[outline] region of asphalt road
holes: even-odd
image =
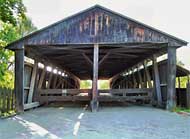
[[[0,119],[0,139],[66,139],[190,139],[190,116],[182,115],[155,108],[149,107],[137,106],[115,107],[103,107],[96,113],[91,112],[85,107],[43,107],[28,111],[23,114],[11,118],[5,119]]]

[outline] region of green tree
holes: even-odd
[[[9,23],[14,25],[15,27],[17,24],[17,22],[21,19],[19,18],[24,18],[22,19],[26,18],[26,13],[25,15],[26,9],[26,8],[23,3],[22,0],[0,0],[0,20],[6,23]]]
[[[25,13],[26,13],[26,9],[23,3],[22,4],[22,0],[0,0],[0,66],[0,87],[6,87],[13,88],[13,79],[14,81],[13,75],[13,71],[9,69],[11,61],[12,63],[11,58],[13,57],[14,53],[11,51],[7,50],[4,48],[8,43],[12,42],[21,37],[25,36],[36,29],[36,28],[33,24],[30,18],[27,17]]]
[[[10,59],[12,55],[13,57],[13,52],[6,49],[4,49],[4,45],[5,46],[10,42],[18,38],[18,35],[16,27],[9,23],[5,23],[1,21],[0,22],[0,66],[0,87],[6,87],[13,88],[13,72],[9,70],[8,69],[10,63]]]
[[[18,32],[20,35],[20,37],[26,36],[27,35],[36,30],[37,30],[37,29],[32,22],[32,20],[28,17],[24,18],[21,18],[19,22],[18,21],[18,25],[17,29],[18,27]]]
[[[92,85],[92,81],[90,80],[81,80],[80,83],[80,88],[83,89],[91,89]]]
[[[180,77],[180,84],[181,88],[186,88],[186,83],[187,85],[188,80],[187,76],[183,76],[185,77]],[[181,61],[177,59],[177,65],[183,67],[184,69],[185,64]],[[179,87],[178,77],[177,79],[176,77],[176,87]]]
[[[99,89],[109,89],[109,81],[107,80],[99,80]]]

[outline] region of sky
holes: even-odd
[[[27,14],[32,20],[35,26],[39,29],[58,21],[66,17],[74,14],[97,4],[105,7],[122,14],[129,17],[146,24],[177,37],[186,41],[190,42],[190,0],[23,0],[24,3],[27,9]],[[183,62],[186,68],[190,69],[190,44],[187,45],[189,46],[185,46],[177,50],[177,59]]]

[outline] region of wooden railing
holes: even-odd
[[[0,116],[2,116],[6,114],[7,116],[10,112],[11,114],[14,110],[15,112],[15,98],[14,91],[10,89],[4,88],[0,88]]]
[[[90,101],[91,99],[91,94],[92,90],[90,89],[40,89],[38,90],[39,98],[39,102],[44,103],[42,102],[60,101]],[[151,100],[152,96],[152,93],[153,89],[146,89],[148,88],[139,89],[135,88],[137,89],[112,89],[102,90],[98,90],[99,93],[98,98],[101,101],[117,101],[124,100],[122,101],[129,100]]]

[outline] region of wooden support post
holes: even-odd
[[[24,110],[24,48],[22,49],[15,50],[15,89],[16,105],[16,112],[18,113],[22,113]]]
[[[153,62],[154,76],[154,82],[157,99],[159,108],[160,107],[162,107],[162,97],[161,92],[160,81],[158,67],[157,63],[157,59],[155,55],[153,57]]]
[[[178,77],[178,85],[179,91],[181,87],[180,78],[180,77]]]
[[[125,84],[126,90],[128,87],[128,76],[124,77],[126,78]]]
[[[35,63],[34,63],[31,77],[30,86],[28,98],[27,103],[32,103],[33,96],[34,92],[34,89],[36,78],[38,67],[38,61],[35,60]]]
[[[149,71],[147,68],[147,63],[145,61],[143,65],[144,66],[146,78],[147,78],[149,88],[153,88],[151,81],[151,79]]]
[[[172,111],[176,106],[176,90],[175,86],[176,82],[176,48],[174,47],[168,46],[168,54],[167,69],[167,107],[166,105],[167,110],[168,110]]]
[[[128,74],[129,78],[129,88],[132,88],[133,86],[131,77],[131,73],[129,69],[129,76]]]
[[[132,67],[132,72],[133,84],[133,88],[136,88],[137,84],[136,79],[134,73],[134,69]]]
[[[53,89],[57,88],[56,87],[58,76],[59,75],[55,74],[53,85]]]
[[[140,88],[143,88],[142,79],[142,78],[141,74],[139,70],[139,66],[137,66],[137,72],[139,80]]]
[[[53,75],[53,71],[51,71],[49,76],[47,88],[48,90],[50,88]]]
[[[46,68],[44,64],[44,68],[40,76],[38,87],[40,90],[42,87],[42,86],[44,79],[46,71]]]
[[[147,81],[145,69],[144,67],[143,74],[143,84],[144,88],[147,88]]]
[[[99,52],[99,46],[100,45],[96,44],[94,46],[94,50],[93,65],[93,75],[92,90],[92,94],[91,107],[92,111],[97,111],[98,109],[99,104],[98,99],[98,68]]]
[[[62,80],[62,76],[60,74],[58,81],[57,86],[56,84],[56,89],[60,87]]]
[[[82,53],[83,56],[87,62],[87,64],[91,65],[90,66],[90,68],[93,64],[93,63],[89,57],[84,53]]]
[[[186,80],[188,80],[186,88],[186,107],[189,108],[190,108],[190,87],[189,74],[187,77],[188,79]]]

